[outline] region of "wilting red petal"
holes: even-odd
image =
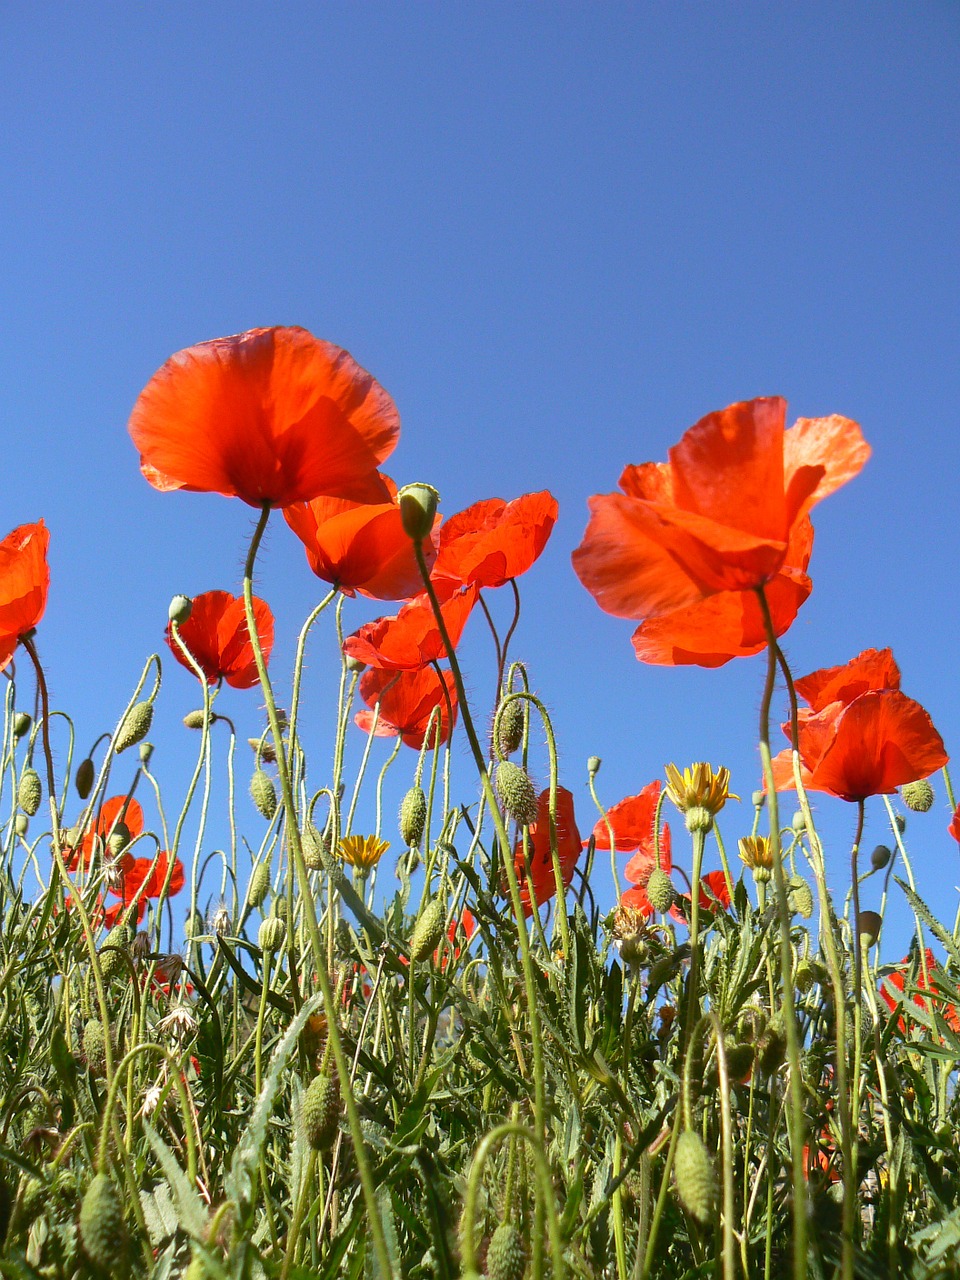
[[[510,502],[498,498],[481,501],[452,517],[441,529],[438,556],[433,575],[435,579],[447,579],[457,583],[474,584],[481,588],[496,588],[526,572],[540,555],[550,535],[558,514],[558,502],[548,491],[526,494]]]
[[[395,671],[373,668],[362,673],[359,689],[360,696],[370,709],[359,711],[354,718],[357,726],[367,733],[373,732],[378,736],[400,736],[405,744],[419,749],[427,738],[428,750],[434,747],[437,719],[432,713],[438,708],[441,745],[450,737],[451,719],[455,724],[457,711],[457,695],[454,675],[449,671],[443,671],[443,683],[433,667],[415,671]],[[379,703],[379,716],[374,712]]]
[[[538,811],[536,820],[529,828],[529,872],[537,904],[541,905],[556,895],[556,881],[551,850],[549,811],[550,789],[546,788],[538,798]],[[556,837],[558,857],[564,886],[569,887],[583,846],[575,818],[573,797],[570,791],[558,786],[556,800]],[[526,917],[533,911],[524,858],[523,840],[519,840],[515,848],[515,869],[520,885],[520,895]]]
[[[840,702],[848,705],[857,697],[870,690],[900,689],[901,675],[890,648],[880,650],[867,649],[846,664],[819,670],[797,680],[795,685],[797,693],[806,700],[814,711],[821,711],[831,703]]]
[[[725,909],[731,905],[731,897],[730,890],[725,873],[721,870],[716,870],[708,873],[701,878],[700,886],[700,906],[707,910],[715,910],[719,906]]]
[[[366,624],[343,642],[343,650],[347,655],[372,667],[398,671],[414,671],[447,656],[429,598],[423,594],[403,606],[395,617],[385,617]],[[478,587],[470,586],[458,591],[440,606],[451,643],[455,649],[478,596]]]
[[[180,636],[211,685],[223,678],[232,687],[240,689],[254,687],[259,679],[246,619],[244,599],[222,591],[207,591],[193,598],[190,617],[179,628]],[[269,661],[274,639],[274,620],[269,605],[254,596],[253,609],[265,662]],[[167,643],[180,664],[192,672],[192,668],[173,638],[170,623],[166,631]]]
[[[158,898],[161,892],[166,878],[170,854],[166,851],[161,851],[156,859],[146,857],[131,858],[120,876],[117,886],[109,891],[123,898],[125,904],[131,903],[139,892],[143,898]],[[180,858],[175,858],[167,893],[171,896],[179,892],[184,886],[184,869]]]
[[[324,495],[342,495],[362,501],[377,500],[377,467],[394,450],[399,434],[399,415],[389,395],[347,352],[296,327],[258,329],[198,344],[174,354],[149,381],[135,404],[128,426],[145,476],[158,490],[187,489],[240,497],[253,506],[284,506]]]
[[[8,665],[22,636],[33,629],[40,621],[44,613],[49,585],[49,569],[46,558],[49,539],[49,532],[42,520],[17,527],[0,542],[0,671]]]

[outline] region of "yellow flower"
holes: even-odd
[[[341,839],[339,845],[339,852],[344,861],[359,870],[366,871],[375,866],[389,847],[389,842],[374,836],[351,836]]]
[[[747,836],[739,839],[739,855],[745,866],[752,870],[755,881],[760,882],[768,882],[771,878],[773,863],[773,855],[768,836]]]
[[[667,781],[666,793],[680,811],[686,815],[686,825],[689,831],[697,830],[708,831],[712,825],[713,817],[723,806],[728,798],[740,799],[729,791],[729,769],[720,766],[715,773],[710,763],[698,762],[688,768],[684,768],[683,773],[672,763],[664,766]]]

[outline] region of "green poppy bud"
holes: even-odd
[[[191,730],[201,730],[204,724],[205,716],[203,709],[198,708],[191,711],[183,717],[183,723],[185,727]]]
[[[524,770],[510,761],[503,761],[497,767],[495,777],[496,790],[508,814],[521,826],[528,826],[536,820],[538,809],[537,796],[532,782]]]
[[[265,901],[271,880],[271,867],[269,861],[262,861],[254,869],[250,880],[248,894],[248,901],[252,907],[258,908]]]
[[[874,849],[871,855],[871,866],[874,871],[878,871],[884,869],[888,864],[892,856],[892,850],[887,846],[879,843]]]
[[[709,1153],[700,1136],[693,1129],[685,1129],[679,1136],[675,1152],[674,1170],[678,1194],[689,1214],[701,1225],[706,1226],[713,1220],[717,1195],[717,1182],[715,1169]]]
[[[489,1280],[523,1280],[526,1266],[526,1252],[521,1234],[515,1225],[509,1222],[502,1222],[495,1230],[489,1244],[486,1261],[486,1273]]]
[[[130,708],[124,717],[116,738],[115,749],[118,754],[141,741],[149,731],[153,716],[153,704],[149,701],[141,701]]]
[[[901,796],[905,804],[912,810],[916,812],[929,812],[934,802],[934,794],[933,787],[927,779],[923,779],[903,785],[901,789]]]
[[[422,961],[436,949],[442,937],[445,913],[442,899],[439,895],[430,899],[418,919],[409,939],[408,950],[411,960],[417,962]]]
[[[422,542],[432,530],[439,500],[439,492],[430,485],[422,483],[408,484],[400,489],[397,496],[403,527],[408,536],[415,542]]]
[[[32,725],[32,720],[30,715],[24,712],[20,712],[15,715],[13,725],[13,731],[15,739],[19,741],[22,738],[29,732]]]
[[[647,897],[656,912],[663,914],[669,911],[673,904],[676,896],[674,887],[669,875],[660,868],[654,868],[649,877],[646,888]]]
[[[522,743],[525,719],[523,703],[518,697],[508,703],[498,717],[497,726],[497,747],[500,755],[507,757],[517,750]]]
[[[79,1229],[80,1239],[87,1257],[101,1270],[106,1273],[123,1271],[126,1249],[126,1235],[120,1198],[112,1181],[107,1174],[100,1173],[93,1178],[83,1198],[79,1218]]]
[[[17,797],[19,806],[25,814],[32,817],[36,814],[40,806],[42,795],[42,786],[40,777],[35,769],[28,767],[23,770],[19,781]]]
[[[81,1039],[82,1053],[92,1075],[101,1077],[105,1074],[106,1066],[106,1034],[102,1023],[97,1019],[90,1019],[84,1026]]]
[[[85,800],[91,791],[95,777],[95,766],[92,758],[88,757],[79,763],[75,776],[75,787],[80,799]]]
[[[275,952],[281,948],[286,938],[286,925],[284,920],[276,916],[270,916],[262,921],[258,931],[258,945],[263,952]]]
[[[168,610],[168,618],[171,623],[181,625],[189,619],[192,611],[192,599],[179,593],[172,598]]]
[[[274,817],[277,809],[277,797],[274,783],[268,774],[262,769],[257,769],[253,774],[250,785],[250,793],[256,807],[263,817],[269,821]]]
[[[301,1119],[303,1131],[309,1146],[314,1150],[322,1152],[331,1148],[337,1135],[341,1108],[341,1098],[338,1078],[334,1073],[324,1072],[314,1078],[302,1098]]]
[[[408,847],[418,847],[423,836],[427,814],[427,804],[426,797],[421,787],[415,786],[408,790],[402,802],[399,815],[399,831],[404,842]]]

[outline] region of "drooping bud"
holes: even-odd
[[[813,911],[813,895],[811,887],[806,880],[798,876],[792,876],[789,882],[789,898],[791,906],[805,919],[809,919]]]
[[[416,922],[408,943],[408,952],[412,961],[421,962],[436,949],[443,935],[444,915],[444,904],[441,896],[437,895],[429,900]]]
[[[79,1229],[80,1239],[87,1257],[104,1272],[119,1272],[123,1266],[126,1250],[126,1234],[121,1203],[117,1191],[108,1175],[100,1173],[93,1178],[83,1198],[79,1218]]]
[[[423,836],[427,814],[427,804],[426,797],[421,787],[415,786],[408,790],[402,801],[399,814],[399,828],[402,839],[407,847],[418,847]]]
[[[203,709],[197,708],[187,713],[183,718],[183,723],[185,727],[191,730],[202,730],[205,718]]]
[[[269,821],[274,817],[277,809],[277,798],[274,783],[268,774],[263,769],[257,769],[253,774],[250,785],[250,794],[256,807],[263,817]]]
[[[17,836],[22,838],[26,836],[29,828],[29,819],[25,813],[18,813],[14,820],[14,829]]]
[[[19,741],[29,732],[32,725],[32,720],[29,714],[21,712],[16,714],[13,724],[13,731],[15,739]]]
[[[360,674],[366,669],[367,663],[362,660],[351,655],[345,655],[343,661],[347,670],[355,674]]]
[[[524,723],[525,719],[523,705],[521,699],[515,698],[506,705],[498,719],[496,745],[500,755],[505,757],[510,755],[518,749],[523,739]]]
[[[791,827],[795,834],[802,835],[806,829],[806,819],[802,811],[798,809],[793,815],[791,822]]]
[[[903,785],[901,789],[901,796],[905,804],[912,810],[916,812],[929,812],[934,802],[934,794],[933,787],[927,779],[923,779]]]
[[[407,485],[400,489],[397,496],[403,527],[408,536],[415,542],[422,542],[431,533],[436,515],[439,498],[438,490],[422,482]]]
[[[664,914],[670,910],[675,900],[676,895],[674,886],[668,874],[661,868],[655,867],[649,877],[646,888],[647,898],[657,913]]]
[[[523,1280],[526,1266],[526,1252],[521,1234],[512,1222],[501,1222],[494,1232],[487,1251],[486,1262],[486,1273],[489,1280]]]
[[[100,1078],[105,1074],[106,1066],[106,1034],[102,1023],[97,1019],[90,1018],[86,1023],[82,1033],[81,1044],[83,1056],[92,1075]]]
[[[19,807],[29,816],[35,816],[40,806],[42,795],[42,786],[40,777],[35,769],[28,767],[23,770],[19,782],[17,796]]]
[[[875,872],[884,869],[888,864],[892,856],[892,850],[887,846],[879,843],[874,849],[871,855],[871,866]]]
[[[301,1112],[301,1122],[308,1145],[314,1150],[324,1152],[332,1146],[338,1132],[341,1103],[339,1083],[337,1076],[329,1072],[324,1072],[314,1078],[303,1097]]]
[[[181,625],[189,619],[192,611],[192,600],[184,595],[178,593],[171,600],[168,610],[168,618],[170,622]]]
[[[80,799],[85,800],[91,791],[95,777],[95,766],[92,758],[87,757],[78,764],[74,780],[76,790]]]
[[[323,850],[330,852],[329,843],[325,835],[320,832],[313,823],[308,821],[301,832],[301,844],[305,864],[308,870],[317,871],[323,868]]]
[[[537,796],[532,782],[524,770],[510,761],[502,761],[497,767],[495,777],[496,788],[508,814],[521,826],[528,826],[536,820],[538,811]]]
[[[265,899],[270,886],[271,876],[271,867],[269,861],[264,860],[258,864],[251,875],[248,892],[248,901],[252,907],[257,908],[261,906]]]
[[[131,707],[124,717],[117,735],[115,749],[118,754],[141,741],[149,731],[153,716],[153,705],[151,701],[144,700]]]
[[[275,952],[281,948],[286,938],[286,925],[284,920],[277,916],[269,916],[261,922],[258,932],[258,947],[265,952]]]
[[[678,1194],[685,1208],[700,1225],[709,1225],[714,1215],[717,1192],[717,1182],[715,1168],[705,1145],[699,1135],[693,1129],[684,1129],[678,1139],[675,1154],[674,1170]]]
[[[130,929],[125,925],[115,925],[107,934],[102,947],[99,952],[101,968],[104,979],[108,982],[121,973],[127,970],[121,952],[126,951],[130,944]]]

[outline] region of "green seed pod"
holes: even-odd
[[[258,863],[252,874],[248,891],[248,901],[252,907],[257,908],[264,902],[271,884],[271,867],[268,861]]]
[[[675,890],[669,875],[660,868],[655,867],[649,877],[646,888],[648,900],[656,912],[663,914],[669,911],[675,900]]]
[[[45,1182],[39,1178],[33,1177],[26,1177],[22,1182],[19,1192],[18,1209],[18,1216],[23,1226],[32,1223],[42,1210],[48,1199],[48,1188]]]
[[[489,1244],[486,1261],[486,1273],[489,1280],[523,1280],[526,1263],[526,1253],[521,1234],[512,1222],[502,1222],[495,1230]]]
[[[414,483],[405,486],[398,491],[397,498],[404,530],[413,542],[421,542],[431,533],[436,515],[439,499],[439,492],[430,485],[423,483]]]
[[[802,810],[797,810],[793,815],[791,822],[791,826],[794,833],[801,835],[806,829],[806,820]]]
[[[286,925],[284,920],[276,916],[269,916],[261,922],[258,932],[258,945],[262,951],[273,953],[281,948],[286,938]]]
[[[600,769],[602,762],[600,758],[594,755],[588,758],[587,765],[588,773],[591,778],[596,776]]]
[[[13,731],[15,739],[19,741],[29,732],[32,725],[32,720],[29,714],[21,712],[16,714],[13,724]]]
[[[122,721],[115,744],[115,749],[118,754],[142,741],[149,731],[153,716],[153,704],[149,701],[141,701],[130,708]]]
[[[418,847],[423,836],[427,814],[427,804],[426,797],[421,787],[415,786],[408,790],[402,801],[399,814],[399,830],[404,843],[409,847]]]
[[[110,856],[115,859],[124,851],[131,841],[131,833],[126,823],[119,819],[114,824],[107,841],[107,850]]]
[[[497,766],[495,778],[496,788],[508,814],[521,826],[528,826],[536,820],[538,809],[537,796],[532,782],[524,770],[511,762],[505,760]]]
[[[934,794],[933,787],[927,779],[922,779],[917,781],[903,785],[901,789],[901,797],[908,808],[916,812],[929,812],[934,802]]]
[[[95,1176],[87,1189],[82,1202],[79,1219],[79,1229],[81,1242],[88,1257],[97,1267],[106,1272],[115,1272],[123,1269],[126,1251],[126,1235],[120,1199],[112,1181],[107,1174],[100,1173]]]
[[[809,919],[813,911],[813,895],[811,887],[802,877],[794,876],[789,880],[789,890],[791,906],[805,919]]]
[[[708,1225],[713,1219],[717,1193],[717,1179],[712,1159],[700,1136],[693,1129],[685,1129],[680,1135],[676,1147],[674,1169],[678,1194],[689,1214],[701,1225]]]
[[[878,871],[884,869],[888,864],[892,856],[892,850],[887,846],[879,843],[874,849],[871,855],[871,866],[873,870]]]
[[[39,809],[42,796],[42,786],[40,777],[36,770],[31,767],[23,769],[19,782],[17,796],[19,807],[29,816],[34,816]]]
[[[79,763],[75,776],[75,787],[79,796],[83,801],[87,798],[92,788],[95,777],[95,766],[92,758],[88,757]]]
[[[301,1121],[304,1134],[310,1147],[317,1151],[327,1151],[332,1146],[338,1132],[341,1107],[341,1097],[337,1075],[326,1072],[315,1077],[303,1096],[301,1114]]]
[[[203,709],[198,708],[191,711],[184,716],[182,721],[185,727],[191,730],[200,730],[203,728],[205,717]]]
[[[145,741],[139,744],[138,753],[141,764],[146,768],[151,760],[154,749],[153,743]]]
[[[499,717],[497,733],[497,747],[501,756],[509,756],[520,747],[523,737],[525,716],[522,700],[518,698],[509,702]]]
[[[274,783],[268,774],[262,769],[257,769],[253,774],[250,785],[250,793],[256,807],[263,817],[269,821],[274,817],[277,809],[277,797]]]
[[[168,610],[168,620],[182,626],[189,618],[192,611],[192,600],[184,595],[178,593],[171,600]]]
[[[131,941],[129,928],[125,925],[116,925],[109,931],[99,952],[101,968],[104,980],[108,982],[121,973],[130,973],[119,951],[128,949]]]
[[[92,1074],[97,1077],[101,1077],[105,1074],[106,1062],[106,1037],[103,1025],[98,1019],[89,1019],[84,1027],[81,1042],[83,1056]]]
[[[421,962],[436,949],[443,935],[444,915],[444,903],[439,895],[430,899],[416,922],[408,943],[408,951],[412,961]]]

